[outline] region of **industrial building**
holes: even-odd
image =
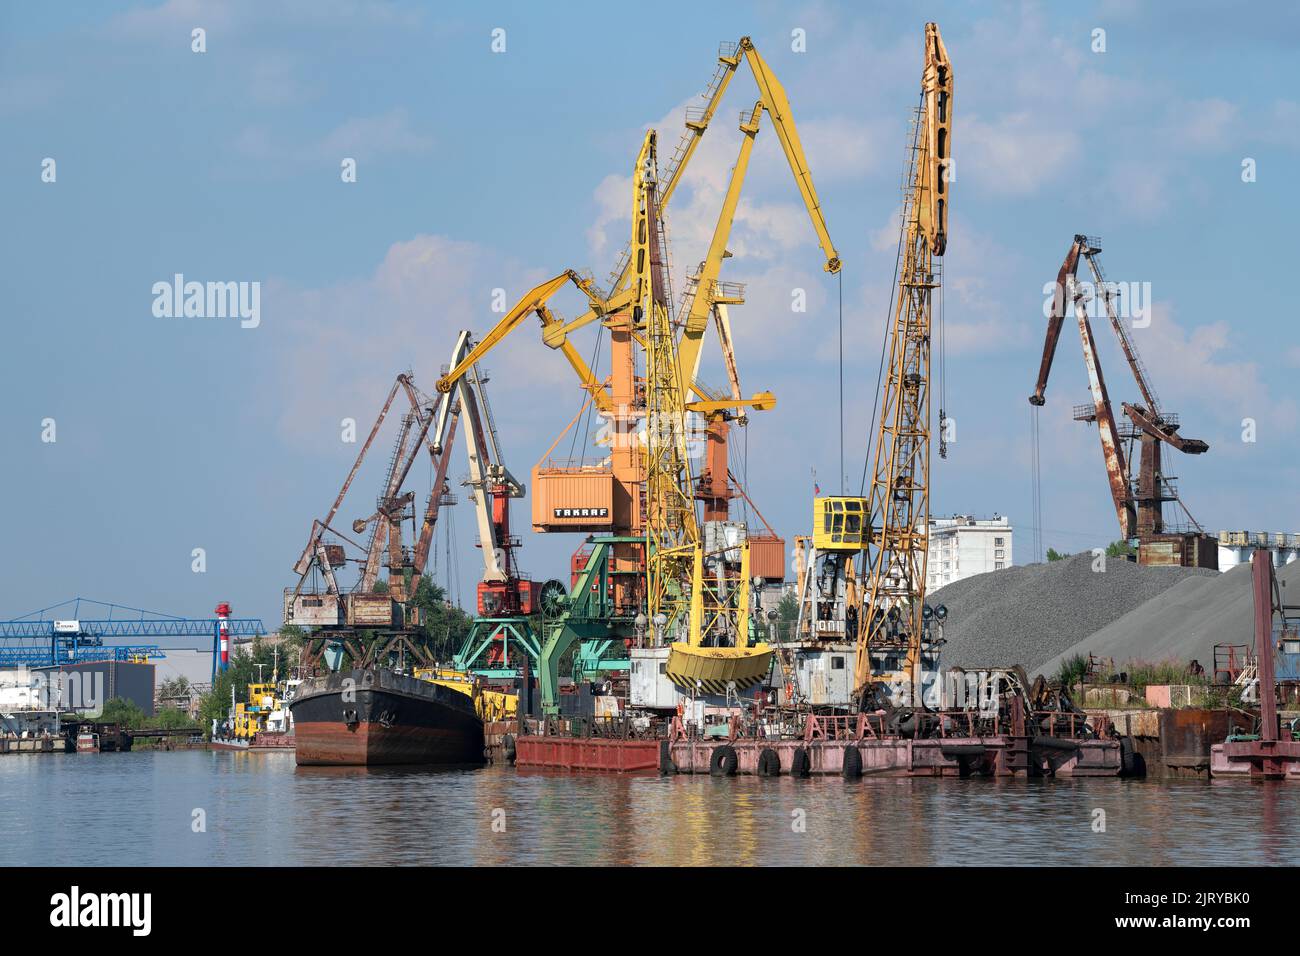
[[[1300,533],[1233,531],[1220,531],[1218,535],[1218,569],[1224,572],[1242,563],[1249,563],[1255,551],[1262,549],[1271,552],[1272,565],[1277,569],[1295,561],[1300,555]]]
[[[51,687],[58,687],[60,691],[58,705],[63,712],[96,716],[106,701],[116,698],[127,700],[139,707],[147,718],[155,715],[155,667],[152,663],[110,660],[68,663],[55,668],[33,668],[31,673],[45,678]]]
[[[34,737],[49,734],[57,734],[59,725],[58,708],[51,705],[43,684],[32,669],[25,667],[0,669],[0,737]]]

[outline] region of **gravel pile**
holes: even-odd
[[[1090,653],[1113,658],[1118,666],[1132,659],[1155,662],[1171,659],[1185,663],[1195,658],[1210,672],[1215,643],[1254,644],[1251,570],[1247,562],[1213,578],[1188,577],[1042,664],[1043,673],[1056,673],[1063,658]],[[1285,603],[1296,603],[1300,595],[1300,561],[1278,570]]]
[[[1218,572],[1192,568],[1140,566],[1120,558],[1107,558],[1104,572],[1092,571],[1093,557],[1088,552],[1059,561],[1013,567],[957,581],[927,597],[927,603],[947,605],[948,615],[943,632],[947,641],[942,652],[942,665],[963,667],[1024,665],[1031,677],[1049,662],[1143,604],[1183,582],[1193,583],[1221,577]]]

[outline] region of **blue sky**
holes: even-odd
[[[1110,279],[1151,283],[1152,324],[1133,333],[1163,400],[1212,451],[1174,464],[1186,504],[1208,529],[1298,530],[1295,379],[1300,362],[1290,285],[1300,105],[1279,81],[1296,61],[1300,16],[1289,4],[1243,14],[1207,3],[1163,4],[656,4],[649,19],[611,3],[169,3],[7,4],[0,8],[0,250],[3,530],[0,618],[80,595],[187,615],[207,614],[219,599],[272,625],[312,518],[326,510],[356,450],[339,439],[344,416],[366,428],[399,370],[429,391],[461,328],[487,331],[495,287],[514,297],[568,266],[606,276],[625,240],[628,174],[644,128],[654,125],[670,145],[712,72],[718,42],[751,35],[788,90],[844,272],[848,471],[860,475],[892,269],[899,180],[909,113],[918,95],[924,20],[940,22],[956,75],[953,219],[946,263],[947,403],[959,439],[933,473],[933,511],[1011,515],[1019,564],[1031,558],[1028,407],[1043,337],[1042,297],[1076,231],[1102,236]],[[723,278],[748,282],[749,300],[732,314],[743,387],[777,392],[777,410],[754,414],[747,441],[751,497],[786,537],[806,530],[813,477],[833,489],[838,465],[836,279],[828,277],[769,123],[758,139]],[[1066,325],[1043,417],[1044,544],[1073,552],[1117,537],[1095,431],[1069,418],[1087,392],[1076,332]],[[525,326],[488,361],[494,408],[512,470],[524,477],[580,404],[566,365]],[[703,255],[739,141],[734,120],[757,92],[742,68],[670,212],[676,284]],[[155,318],[151,286],[178,273],[197,281],[260,281],[261,325],[244,330],[235,319]],[[535,577],[562,576],[574,538],[525,534],[523,565]],[[454,509],[460,579],[467,598],[479,568],[468,509]],[[1098,328],[1114,401],[1137,398],[1109,332]],[[367,513],[378,477],[363,475],[347,519]],[[358,160],[358,182],[340,182],[342,158]],[[791,313],[791,289],[807,289],[809,311]],[[207,53],[191,53],[192,28],[206,29]],[[1242,442],[1242,418],[1256,420],[1257,441]],[[57,161],[57,181],[41,182],[44,158]],[[195,547],[207,552],[206,573],[190,570]],[[1242,159],[1255,159],[1257,181],[1242,182]],[[41,441],[45,418],[56,420],[57,442]],[[1106,52],[1092,52],[1094,29],[1105,29]],[[505,53],[490,49],[495,28],[505,30]],[[805,31],[806,51],[792,51],[793,30]]]

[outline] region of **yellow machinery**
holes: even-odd
[[[684,633],[687,639],[672,643],[666,673],[676,684],[714,690],[741,689],[760,679],[770,665],[771,651],[765,644],[750,647],[748,542],[740,542],[739,574],[732,573],[716,551],[707,553],[695,509],[694,488],[687,449],[685,392],[682,367],[667,296],[667,266],[657,192],[656,134],[652,131],[645,135],[634,173],[630,287],[633,293],[633,327],[644,338],[646,358],[646,488],[647,612],[658,636]],[[716,557],[714,574],[705,574],[705,559]]]
[[[813,546],[820,552],[835,551],[858,552],[867,544],[869,533],[869,503],[867,498],[847,496],[825,496],[814,499],[813,529]]]
[[[785,91],[748,37],[720,49],[717,70],[705,93],[706,107],[687,114],[686,132],[664,169],[659,169],[654,131],[643,140],[634,175],[632,239],[613,273],[609,294],[602,295],[591,280],[570,269],[529,291],[436,386],[445,393],[531,314],[540,320],[543,345],[562,351],[594,407],[608,420],[615,435],[635,435],[637,420],[644,416],[644,447],[613,445],[609,475],[571,473],[587,482],[600,520],[582,528],[562,508],[560,520],[574,527],[553,528],[549,514],[539,530],[610,531],[615,582],[625,581],[629,569],[640,567],[645,587],[636,589],[657,640],[681,633],[688,639],[675,642],[668,669],[689,686],[709,686],[738,677],[737,688],[751,684],[765,673],[771,657],[765,645],[750,647],[748,543],[713,547],[702,539],[685,442],[685,415],[691,411],[715,418],[738,408],[770,409],[776,400],[768,391],[741,399],[726,307],[744,300],[734,286],[719,281],[720,269],[762,113],[769,114],[831,273],[840,271],[840,259],[830,239]],[[694,276],[687,301],[673,323],[667,240],[661,217],[741,60],[748,62],[760,92],[758,103],[741,118],[742,144],[707,256]],[[712,315],[732,388],[728,398],[712,394],[697,383],[701,344]],[[570,340],[570,334],[598,320],[611,332],[611,375],[600,380]],[[549,309],[549,299],[570,284],[587,298],[587,312],[566,323]],[[644,388],[636,381],[634,343],[644,352]],[[602,481],[611,485],[612,495],[601,491]],[[592,510],[584,500],[581,516]],[[613,502],[605,514],[604,497]]]
[[[279,706],[276,694],[277,690],[275,683],[249,683],[248,688],[248,703],[237,703],[234,708],[233,733],[235,738],[251,740],[258,732],[265,729],[268,716]]]
[[[474,701],[477,714],[484,722],[514,719],[517,713],[518,695],[487,689],[478,681],[459,671],[442,668],[417,668],[412,672],[416,678],[443,686],[468,696]]]
[[[953,79],[950,63],[936,23],[926,23],[921,106],[915,128],[901,224],[899,273],[892,322],[888,330],[888,360],[875,445],[869,500],[871,522],[867,572],[857,643],[855,686],[861,691],[872,683],[905,681],[918,700],[923,687],[922,659],[926,649],[928,621],[925,604],[927,534],[929,517],[931,308],[935,290],[941,288],[940,258],[946,249]]]

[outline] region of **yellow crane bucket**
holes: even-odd
[[[712,694],[725,694],[729,684],[734,684],[734,691],[739,692],[758,684],[769,672],[773,655],[772,649],[765,642],[742,648],[730,647],[698,647],[683,643],[673,643],[666,667],[667,676],[678,686]]]

